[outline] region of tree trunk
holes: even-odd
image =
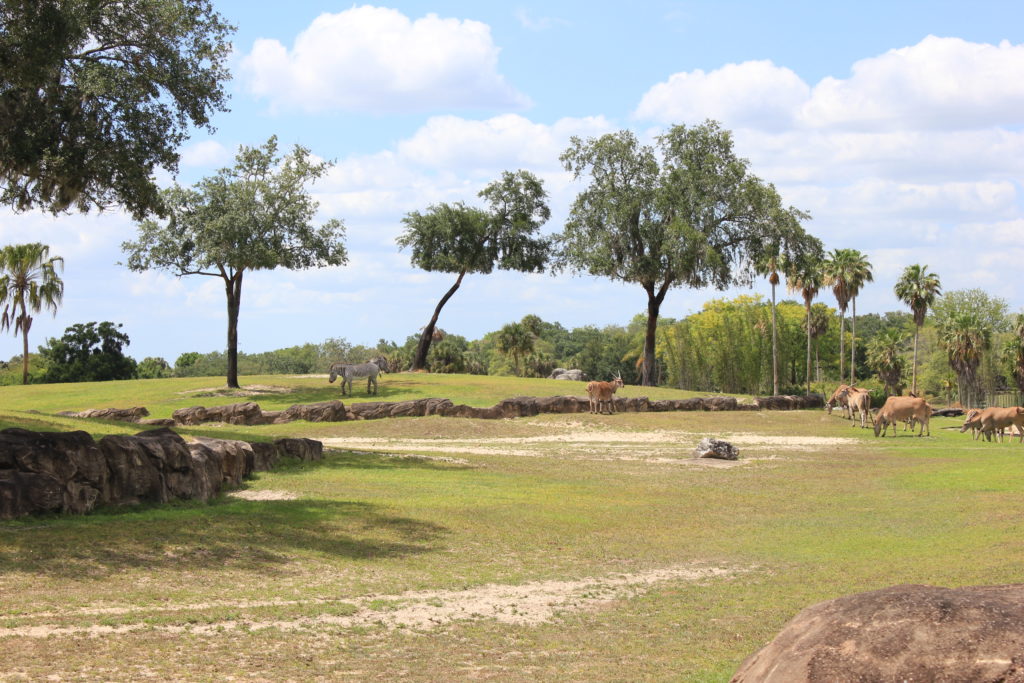
[[[852,303],[851,326],[851,351],[850,386],[855,385],[855,360],[856,338],[855,334],[856,312],[856,297],[852,297]]]
[[[772,317],[772,358],[773,380],[773,396],[779,396],[778,367],[777,336],[776,301],[776,284],[772,281],[772,305],[771,309]]]
[[[227,351],[227,387],[232,388],[239,388],[238,375],[238,320],[239,314],[243,271],[239,271],[232,276],[225,279],[228,312]]]
[[[23,385],[28,385],[29,367],[29,356],[28,333],[31,326],[32,317],[24,316],[22,320],[23,346]]]
[[[811,333],[811,305],[809,301],[805,301],[806,307],[806,327],[807,335],[806,358],[806,373],[807,393],[809,394],[811,390],[812,367],[811,362],[811,344],[812,340]]]
[[[918,358],[918,342],[920,330],[920,326],[916,327],[914,342],[913,364],[912,373],[912,392],[916,397],[917,393],[916,375]]]
[[[641,382],[643,386],[656,386],[655,359],[655,347],[657,324],[660,308],[671,281],[666,281],[655,294],[653,285],[644,285],[644,289],[648,294],[648,316],[645,335]]]
[[[436,324],[440,313],[443,307],[460,286],[466,272],[464,269],[459,274],[455,283],[442,298],[436,307],[430,321],[424,329],[419,342],[412,366],[412,371],[422,370],[426,365],[427,356],[431,343]]]
[[[840,367],[839,380],[841,384],[844,380],[845,376],[844,362],[845,356],[845,310],[841,308],[840,313]]]

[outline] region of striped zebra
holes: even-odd
[[[369,362],[360,364],[340,363],[331,364],[329,382],[333,383],[340,375],[342,379],[342,396],[346,395],[346,385],[348,389],[348,395],[352,395],[352,379],[365,377],[368,379],[367,388],[367,394],[377,394],[378,383],[377,379],[380,372],[387,372],[388,362],[384,357],[378,357]]]

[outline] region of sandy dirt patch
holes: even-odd
[[[227,494],[230,497],[251,501],[270,501],[293,500],[298,499],[298,495],[292,492],[279,490],[252,490],[246,489],[231,492]]]
[[[685,565],[628,574],[617,573],[601,577],[562,581],[540,581],[516,585],[490,584],[464,590],[411,591],[388,595],[371,595],[350,599],[294,601],[228,601],[186,605],[165,605],[158,607],[96,607],[65,612],[61,616],[71,616],[148,615],[180,612],[184,621],[193,613],[206,609],[225,608],[240,610],[270,607],[306,606],[315,614],[317,606],[346,606],[351,613],[344,615],[322,613],[317,615],[286,620],[260,620],[240,618],[209,623],[156,625],[141,623],[77,626],[38,625],[0,629],[0,637],[44,638],[61,636],[78,637],[112,636],[140,630],[201,635],[213,635],[233,630],[257,630],[273,628],[285,631],[314,631],[323,626],[346,628],[382,627],[390,629],[401,628],[426,631],[458,621],[489,619],[512,625],[534,625],[555,620],[559,614],[594,609],[611,602],[637,596],[661,584],[677,581],[695,581],[731,578],[752,570],[732,567]],[[54,613],[39,613],[34,618],[54,618]]]
[[[326,448],[366,451],[389,454],[413,453],[422,455],[436,453],[475,455],[506,455],[526,457],[557,457],[581,460],[631,460],[665,464],[721,467],[741,465],[744,461],[772,459],[781,454],[857,444],[858,440],[850,438],[802,436],[779,436],[744,433],[723,433],[718,437],[731,442],[741,449],[741,460],[733,462],[691,458],[691,452],[706,434],[662,430],[639,432],[616,431],[570,430],[562,433],[523,437],[456,439],[329,437],[321,439]]]
[[[291,393],[295,389],[281,386],[253,384],[244,386],[238,389],[229,388],[225,386],[196,389],[178,392],[178,395],[187,396],[223,396],[242,397],[281,394]]]

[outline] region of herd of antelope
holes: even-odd
[[[930,434],[929,422],[932,412],[931,406],[923,399],[916,396],[890,396],[879,410],[872,412],[869,391],[850,385],[840,384],[826,403],[826,410],[830,415],[835,407],[842,407],[844,418],[854,420],[855,413],[859,415],[860,426],[865,429],[869,420],[877,436],[885,436],[890,425],[895,429],[897,422],[904,422],[904,431],[914,429],[916,422],[921,425],[918,435]],[[990,442],[995,435],[1001,442],[1007,429],[1015,429],[1020,436],[1020,442],[1024,443],[1024,407],[995,407],[969,410],[959,432],[971,431],[975,441],[982,436]]]

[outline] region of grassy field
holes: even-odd
[[[430,417],[317,425],[305,423],[248,428],[211,426],[181,431],[253,439],[298,435],[324,439],[331,449],[324,463],[288,467],[248,482],[247,499],[225,494],[209,505],[189,503],[107,511],[84,517],[44,517],[0,523],[0,680],[282,680],[723,681],[803,606],[839,595],[908,582],[950,586],[1024,582],[1024,445],[977,443],[951,429],[956,420],[933,420],[931,438],[878,438],[820,410],[787,413],[695,413],[547,415],[521,420],[485,421]],[[145,405],[158,417],[184,406],[242,401],[212,389],[217,379],[0,388],[0,425],[47,429],[86,429],[95,434],[134,432],[131,426],[54,418],[49,413],[95,407]],[[435,396],[485,406],[507,396],[577,393],[561,382],[454,376],[395,375],[382,379],[380,400]],[[267,410],[338,397],[323,378],[243,377],[243,384],[287,387],[285,392],[251,397]],[[739,465],[692,464],[686,455],[703,435],[724,436],[740,446]],[[683,392],[625,387],[626,396],[677,397]]]

